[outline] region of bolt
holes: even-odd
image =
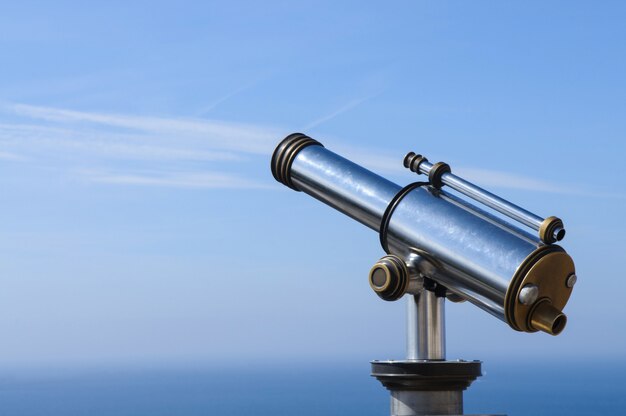
[[[520,302],[525,305],[530,305],[534,303],[537,299],[539,294],[539,287],[533,284],[528,284],[521,288],[518,298]]]
[[[577,277],[576,274],[572,273],[567,278],[566,282],[566,286],[569,288],[573,288],[577,281]]]

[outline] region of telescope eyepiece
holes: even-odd
[[[530,315],[529,314],[530,320],[529,326],[535,330],[539,330],[547,333],[551,335],[559,335],[565,327],[567,322],[567,316],[553,306],[549,299],[542,299],[536,303]]]

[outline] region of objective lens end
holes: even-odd
[[[288,136],[278,144],[272,156],[271,163],[271,170],[274,177],[277,181],[297,191],[299,191],[293,184],[291,180],[291,166],[298,152],[304,148],[311,145],[318,145],[323,147],[323,145],[317,141],[301,133],[293,133]]]

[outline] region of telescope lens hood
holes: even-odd
[[[279,143],[274,152],[271,161],[271,170],[274,177],[277,181],[289,187],[294,190],[299,191],[293,184],[291,180],[291,166],[298,153],[304,148],[311,145],[318,145],[324,147],[321,143],[301,133],[294,133],[289,135]]]

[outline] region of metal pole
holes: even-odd
[[[417,296],[409,295],[407,298],[407,324],[406,355],[406,359],[410,361],[419,360],[418,347],[418,319]]]
[[[429,290],[422,290],[419,294],[415,296],[417,305],[418,335],[418,358],[424,360],[445,360],[445,323],[444,302],[445,298],[441,297],[437,297],[435,293]]]
[[[406,355],[407,360],[445,360],[445,313],[444,304],[445,298],[437,297],[434,292],[427,290],[423,290],[415,296],[409,296],[407,302],[407,332]]]

